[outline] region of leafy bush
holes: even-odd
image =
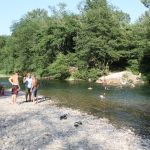
[[[36,75],[40,77],[47,76],[48,72],[47,69],[44,69],[38,68],[35,73]]]
[[[88,78],[90,78],[94,81],[98,79],[98,76],[99,78],[102,74],[102,72],[98,69],[93,68],[89,70],[88,73]]]
[[[75,79],[79,79],[86,80],[88,79],[88,71],[86,70],[79,70],[73,74],[73,76]]]
[[[128,63],[129,63],[129,67],[125,69],[127,69],[129,71],[133,72],[135,74],[139,74],[139,65],[138,60],[134,59],[133,60],[129,60]]]
[[[54,63],[50,64],[48,68],[48,72],[49,76],[51,76],[55,79],[65,79],[70,76],[70,74],[68,70],[68,66],[66,62],[65,57],[63,54],[59,54],[57,57],[56,61]]]
[[[89,70],[86,69],[82,70],[78,70],[77,72],[73,74],[73,77],[76,79],[88,80],[90,77],[94,82],[97,78],[98,80],[98,78],[101,74],[100,70],[99,69],[95,69],[93,68]]]

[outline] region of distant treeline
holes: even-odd
[[[75,67],[79,69],[73,75],[74,78],[86,79],[89,78],[95,79],[99,76],[105,74],[109,71],[130,70],[137,73],[140,72],[150,78],[150,10],[149,8],[150,4],[149,0],[140,0],[147,8],[147,11],[134,23],[130,24],[130,16],[126,13],[125,13],[111,5],[105,0],[84,0],[79,6],[79,14],[72,13],[66,10],[66,6],[64,3],[60,3],[57,7],[49,7],[51,14],[49,16],[47,11],[43,9],[37,9],[27,13],[18,21],[12,24],[11,29],[11,36],[0,36],[0,73],[10,74],[16,70],[18,70],[22,73],[31,72],[43,77],[48,76],[58,79],[64,79],[70,76],[69,67]]]

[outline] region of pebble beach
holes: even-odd
[[[61,107],[57,106],[52,99],[48,98],[47,99],[41,96],[37,104],[33,104],[32,102],[25,102],[25,96],[23,92],[19,92],[17,99],[17,104],[13,105],[9,103],[11,99],[11,95],[7,93],[7,96],[0,96],[0,150],[146,150],[150,149],[150,140],[144,140],[129,129],[123,128],[119,129],[115,127],[105,118],[98,118],[80,111],[81,110],[74,110],[69,108]],[[66,118],[60,120],[60,116],[64,115],[66,113]],[[82,122],[77,126],[74,124],[78,122]]]

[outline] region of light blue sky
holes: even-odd
[[[59,2],[63,2],[67,4],[68,11],[69,10],[75,12],[77,12],[77,4],[83,0],[3,0],[2,2],[1,0],[0,11],[0,35],[9,35],[10,33],[10,27],[14,21],[18,20],[29,11],[31,11],[34,9],[39,8],[43,8],[49,11],[48,5],[54,6],[58,4]],[[141,3],[140,0],[109,0],[107,1],[115,6],[116,6],[121,10],[130,14],[131,20],[133,22],[142,14],[143,14],[146,9]]]

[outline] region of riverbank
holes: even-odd
[[[148,150],[150,145],[150,141],[143,140],[138,136],[134,134],[131,130],[123,128],[122,129],[118,129],[111,125],[107,119],[99,119],[91,115],[75,110],[61,107],[57,107],[53,101],[48,98],[46,99],[41,97],[38,104],[35,105],[30,102],[26,103],[25,100],[24,93],[21,91],[17,99],[18,105],[9,104],[10,96],[10,92],[6,92],[7,96],[0,97],[0,140],[1,150],[49,150],[71,150],[75,149],[90,150],[121,150],[119,149],[128,150]],[[67,119],[60,120],[60,116],[66,114],[67,114]],[[83,123],[77,127],[74,126],[74,123],[80,121]]]

